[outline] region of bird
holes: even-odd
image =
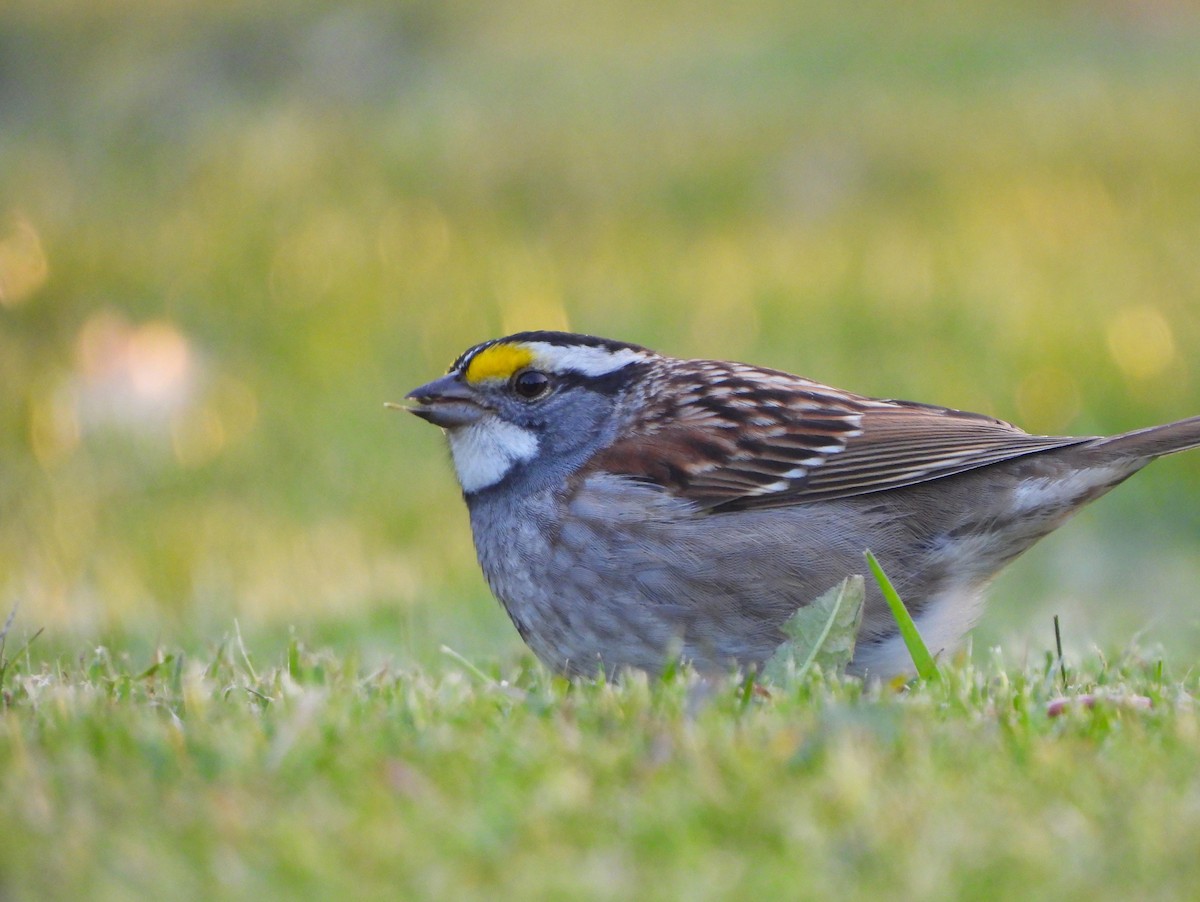
[[[633,669],[658,674],[672,661],[685,660],[703,675],[759,668],[779,649],[790,616],[851,575],[864,573],[864,553],[871,550],[901,595],[931,653],[951,654],[982,615],[986,588],[997,572],[1079,510],[1160,456],[1200,447],[1200,416],[1111,436],[1039,436],[987,415],[916,402],[863,396],[783,371],[736,362],[670,357],[637,344],[559,331],[528,331],[478,343],[456,358],[445,375],[407,393],[404,409],[444,430],[484,577],[527,645],[548,668],[571,677],[605,677]],[[879,589],[869,580],[851,674],[889,680],[912,672],[912,661]]]

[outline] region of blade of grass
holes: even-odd
[[[498,685],[497,681],[486,673],[460,653],[446,645],[442,645],[440,648],[441,653],[451,658],[457,662],[475,677],[486,684],[494,687]]]
[[[867,562],[898,625],[900,633],[919,677],[928,682],[934,682],[940,679],[940,673],[933,658],[899,595],[872,552],[868,550],[865,554]]]
[[[1059,616],[1056,613],[1053,618],[1056,647],[1058,658],[1063,693],[1066,692],[1068,683],[1067,673],[1063,651]]]
[[[255,683],[259,683],[259,677],[252,663],[242,638],[239,621],[235,618],[234,623],[235,636],[237,645],[247,669],[252,679]]]

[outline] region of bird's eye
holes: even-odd
[[[516,394],[526,400],[535,400],[543,396],[550,390],[550,379],[548,375],[540,371],[531,369],[522,371],[514,376],[512,382],[512,387]]]

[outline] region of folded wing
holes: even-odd
[[[718,361],[686,361],[690,371],[682,374],[677,366],[664,377],[674,383],[650,394],[659,400],[639,428],[595,457],[585,470],[601,469],[652,482],[706,510],[746,510],[849,497],[922,483],[1037,452],[1092,441],[1090,437],[1035,437],[1005,422],[982,415],[911,402],[873,399],[847,393],[786,373]]]

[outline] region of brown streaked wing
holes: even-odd
[[[871,399],[838,390],[786,373],[712,361],[688,361],[691,371],[674,371],[652,396],[663,400],[650,410],[645,429],[600,452],[585,468],[585,473],[602,470],[644,479],[709,510],[742,510],[837,499],[913,485],[1036,452],[1091,441],[1090,437],[1034,437],[1008,423],[983,415],[909,402]]]
[[[732,499],[721,507],[735,509],[836,499],[918,484],[1038,452],[1093,441],[1092,437],[1031,436],[1011,424],[978,414],[892,400],[866,410],[862,420],[862,433],[850,439],[842,451],[827,456],[801,483],[760,498]]]

